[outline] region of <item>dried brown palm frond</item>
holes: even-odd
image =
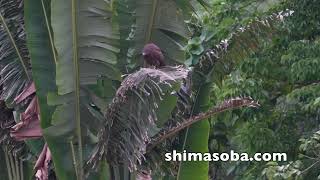
[[[189,70],[181,66],[174,67],[166,67],[158,69],[143,68],[136,72],[127,76],[117,91],[116,96],[111,103],[105,113],[106,123],[99,136],[99,143],[97,148],[89,162],[94,164],[105,155],[111,165],[115,165],[127,162],[130,169],[136,169],[136,164],[142,161],[146,150],[146,146],[150,141],[150,137],[159,131],[158,127],[156,126],[157,116],[156,111],[161,101],[166,101],[165,95],[176,95],[175,91],[179,90],[183,79],[187,78]]]

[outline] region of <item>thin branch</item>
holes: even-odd
[[[320,84],[320,80],[315,81],[303,83],[296,83],[294,86],[295,89],[298,89],[302,88],[306,86],[316,85]]]
[[[319,160],[319,158],[315,158],[308,156],[304,154],[299,154],[309,159],[315,160]]]
[[[307,168],[305,170],[301,171],[301,175],[302,174],[306,172],[320,162],[320,160],[317,161]]]

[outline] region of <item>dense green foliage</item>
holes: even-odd
[[[307,179],[316,179],[319,173],[317,173],[319,158],[316,154],[310,155],[311,151],[318,152],[317,143],[310,137],[319,129],[320,65],[319,42],[318,38],[319,30],[319,13],[316,9],[320,7],[319,2],[310,0],[306,1],[297,1],[293,0],[272,7],[272,11],[289,9],[295,11],[293,16],[288,19],[286,23],[287,32],[274,39],[272,43],[264,46],[263,50],[242,61],[237,67],[223,82],[221,86],[214,86],[212,93],[212,103],[230,97],[238,95],[251,96],[262,104],[261,108],[254,110],[236,110],[212,119],[212,128],[210,142],[210,150],[214,152],[223,152],[231,149],[252,154],[256,152],[287,152],[289,161],[293,161],[297,165],[292,168],[277,167],[272,163],[261,162],[241,163],[212,163],[211,175],[223,180],[226,175],[238,179],[261,179],[267,178],[285,179],[299,175]],[[259,9],[252,11],[252,5],[246,7],[244,2],[239,3],[230,1],[225,1],[221,4],[222,8],[215,12],[214,21],[207,24],[208,28],[213,32],[213,39],[226,37],[225,33],[240,25],[257,14],[262,13]],[[236,9],[240,4],[244,6],[250,11]],[[316,162],[311,169],[307,168]],[[307,155],[301,157],[300,153]],[[315,159],[306,158],[310,156]]]

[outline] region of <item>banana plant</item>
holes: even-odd
[[[191,72],[185,67],[174,65],[185,64],[185,47],[191,35],[184,20],[195,11],[194,2],[175,0],[120,0],[116,1],[94,0],[39,0],[35,1],[3,0],[0,4],[1,31],[0,38],[0,49],[2,53],[0,58],[2,97],[8,106],[13,108],[16,115],[16,131],[12,131],[12,136],[36,123],[41,131],[31,138],[43,138],[46,143],[43,149],[38,147],[35,152],[39,158],[35,166],[38,178],[47,179],[49,175],[48,170],[52,158],[55,173],[58,179],[97,179],[101,178],[124,179],[130,175],[129,169],[134,172],[131,177],[143,171],[144,157],[152,157],[154,148],[180,138],[180,146],[190,151],[208,152],[209,123],[206,119],[210,116],[225,110],[245,106],[257,106],[254,101],[246,99],[236,99],[228,101],[220,106],[207,112],[210,88],[215,78],[221,79],[228,71],[219,71],[221,66],[229,68],[237,59],[224,59],[228,64],[218,60],[216,51],[225,51],[227,43],[222,43],[216,49],[205,51]],[[168,67],[161,69],[140,68],[142,64],[141,51],[144,45],[150,42],[157,44],[163,50]],[[208,179],[208,163],[199,162],[178,164],[179,171],[175,172],[179,179]],[[182,93],[183,81],[187,81],[192,73],[192,94],[185,93],[192,97],[185,103]],[[235,40],[241,42],[238,46],[251,45],[251,41],[246,41],[246,36]],[[99,171],[88,170],[86,166],[92,163],[96,165]],[[190,126],[189,130],[180,137],[177,133]],[[35,143],[26,142],[29,148],[35,148]],[[208,6],[204,0],[196,1],[203,6]],[[170,127],[179,118],[182,123],[175,123],[179,126]],[[267,29],[271,27],[263,23],[261,27]],[[239,48],[235,42],[231,49]],[[266,33],[260,27],[259,32]],[[236,57],[233,52],[230,57]],[[148,171],[153,167],[146,167]],[[182,112],[187,109],[187,113]]]
[[[196,114],[200,112],[207,111],[212,83],[220,84],[223,78],[232,71],[236,64],[238,62],[256,52],[261,48],[260,44],[267,43],[273,40],[273,38],[281,35],[285,31],[282,27],[284,19],[285,18],[292,15],[294,11],[287,10],[287,11],[275,13],[269,16],[253,20],[243,27],[230,34],[228,38],[223,40],[212,48],[210,48],[202,52],[199,57],[198,53],[192,54],[191,60],[194,64],[193,75],[193,86],[194,90],[198,95],[194,113]],[[195,124],[188,129],[183,149],[192,152],[208,152],[209,121],[202,121]],[[208,175],[204,172],[208,172],[208,162],[182,162],[179,168],[178,179],[185,179],[208,179]]]
[[[59,179],[80,179],[84,176],[83,167],[88,155],[96,141],[97,131],[104,120],[102,115],[115,92],[118,85],[122,80],[121,71],[127,70],[128,61],[130,53],[133,61],[137,61],[143,44],[152,41],[157,43],[164,48],[168,42],[179,51],[168,52],[167,56],[177,60],[183,61],[182,44],[177,40],[186,39],[187,29],[183,27],[182,15],[177,13],[178,6],[172,1],[148,1],[132,3],[138,13],[134,16],[137,23],[132,47],[120,42],[127,41],[131,34],[124,29],[130,23],[122,24],[126,12],[121,12],[121,8],[133,8],[122,4],[103,1],[77,0],[66,2],[41,0],[43,1],[29,1],[24,3],[26,29],[27,33],[27,42],[30,53],[33,79],[37,93],[40,110],[41,126],[45,140],[52,155],[56,173]],[[169,20],[170,15],[176,15],[175,21]],[[157,39],[159,33],[165,40]],[[174,28],[175,23],[182,24]],[[129,29],[134,30],[134,23]]]
[[[42,142],[36,141],[32,141],[24,142],[13,137],[12,128],[16,128],[16,135],[23,136],[25,128],[32,121],[23,121],[26,117],[24,113],[28,108],[30,104],[30,98],[20,102],[15,102],[15,98],[19,96],[27,88],[32,84],[32,78],[29,54],[26,43],[26,35],[24,27],[23,1],[17,0],[11,1],[0,1],[0,47],[1,51],[0,64],[0,72],[1,80],[0,84],[1,100],[1,119],[0,124],[1,144],[5,156],[6,168],[8,171],[8,179],[29,179],[32,175],[32,169],[27,161],[34,159],[33,154],[38,152],[36,147]],[[30,150],[26,149],[26,144],[30,145]]]

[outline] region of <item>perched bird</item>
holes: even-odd
[[[160,68],[164,66],[165,66],[164,57],[164,55],[162,53],[160,48],[156,45],[152,43],[148,43],[150,44],[146,44],[143,49],[142,54],[146,65],[155,67],[156,68]]]

